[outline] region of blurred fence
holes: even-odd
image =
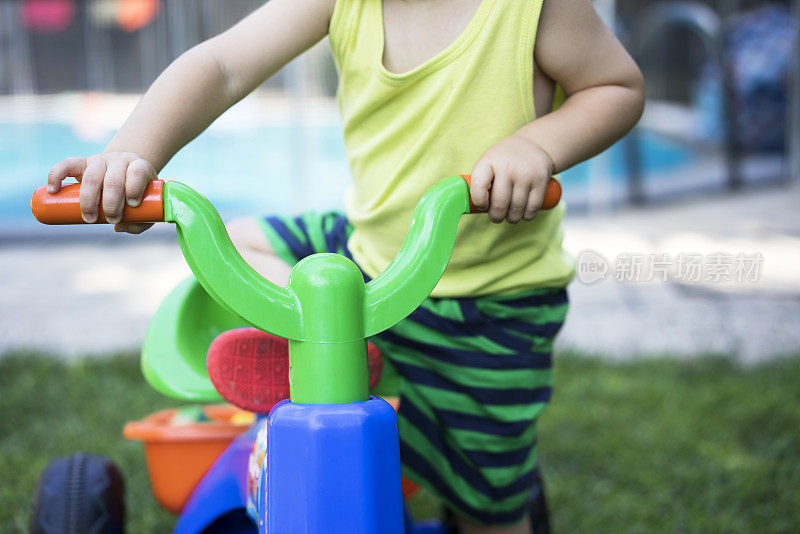
[[[142,92],[172,60],[196,44],[225,30],[265,2],[260,0],[4,0],[0,4],[0,94],[38,93],[47,94],[67,91]],[[315,64],[310,70],[310,94],[333,94],[336,84],[335,69],[324,49],[312,55]],[[291,81],[284,71],[267,81],[267,88],[284,89]]]

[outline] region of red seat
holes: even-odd
[[[264,332],[254,328],[247,327],[234,329],[224,332],[215,338],[209,347],[206,364],[210,380],[222,397],[232,404],[249,411],[267,414],[276,403],[289,397],[289,377],[288,340]],[[380,378],[383,366],[381,353],[375,345],[368,343],[368,358],[370,374],[369,381],[370,388],[374,387]]]

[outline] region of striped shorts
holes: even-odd
[[[542,491],[537,466],[536,431],[538,418],[552,394],[552,343],[564,320],[568,306],[565,289],[539,289],[516,294],[465,298],[428,298],[406,319],[370,340],[380,348],[384,356],[384,374],[374,394],[400,396],[400,407],[398,412],[402,474],[437,494],[453,511],[483,525],[502,525],[520,522],[528,508],[531,495]],[[352,229],[343,214],[337,212],[307,213],[297,217],[265,217],[260,224],[277,255],[292,265],[308,255],[321,252],[335,252],[352,259],[346,245]]]

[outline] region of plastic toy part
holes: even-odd
[[[561,199],[562,193],[562,188],[558,180],[551,177],[548,181],[541,209],[544,210],[550,210],[557,206]],[[470,213],[484,213],[484,211],[476,208],[470,198]],[[471,185],[471,174],[459,175],[466,181],[468,185]]]
[[[440,279],[450,258],[460,217],[469,210],[469,187],[461,178],[454,176],[440,181],[426,193],[414,211],[408,233],[399,253],[382,274],[365,286],[359,268],[351,261],[337,254],[319,254],[307,257],[293,268],[287,287],[279,287],[260,276],[236,251],[216,210],[204,197],[185,185],[175,182],[149,184],[154,190],[161,187],[161,195],[154,194],[148,205],[163,197],[163,221],[176,223],[179,243],[189,265],[200,284],[218,305],[214,312],[218,316],[240,317],[242,322],[272,334],[289,339],[290,365],[290,398],[297,404],[327,404],[361,402],[368,398],[365,338],[391,327],[412,312],[428,296]],[[190,339],[191,335],[178,336],[175,316],[167,312],[160,314],[168,324],[149,333],[144,352],[143,367],[147,378],[158,390],[178,396],[211,397],[208,378],[198,356],[167,357],[164,363],[155,363],[150,351],[162,353],[181,348],[177,344]],[[79,222],[80,216],[76,186],[69,186],[56,196],[39,189],[32,198],[32,211],[44,222]],[[186,304],[178,298],[170,298],[168,307],[182,315]],[[191,371],[174,388],[169,382],[178,369]],[[205,344],[208,332],[197,334]],[[184,298],[189,298],[188,288],[184,288]],[[136,220],[155,220],[151,216]]]
[[[59,458],[50,462],[43,472],[39,480],[31,516],[29,534],[122,533],[124,529],[124,487],[122,475],[118,467],[107,457],[81,453],[77,453],[67,457]]]
[[[429,295],[441,278],[452,253],[460,217],[469,211],[469,190],[464,180],[456,175],[440,181],[425,194],[414,210],[408,232],[398,254],[382,273],[368,284],[365,306],[365,332],[368,337],[390,328],[415,310]]]
[[[276,403],[289,397],[289,353],[287,340],[253,328],[238,328],[224,332],[215,338],[209,347],[206,362],[209,377],[217,390],[227,401],[239,407],[252,412],[267,414]],[[382,370],[382,357],[380,351],[375,345],[368,343],[367,355],[369,371],[369,388],[374,387],[379,381]]]
[[[359,402],[367,399],[366,337],[391,327],[413,311],[427,296],[443,274],[453,248],[459,217],[468,210],[468,187],[460,177],[451,177],[436,184],[422,199],[414,212],[408,234],[399,254],[382,274],[365,286],[360,272],[353,262],[337,254],[317,254],[304,259],[293,268],[287,288],[279,287],[263,278],[246,263],[234,248],[216,211],[205,198],[182,184],[171,182],[164,185],[164,219],[178,225],[178,239],[185,257],[197,279],[220,306],[261,330],[289,339],[291,372],[290,381],[292,402],[303,404],[329,404]]]
[[[281,288],[265,279],[246,263],[233,246],[221,218],[209,201],[189,187],[178,182],[167,182],[164,187],[164,220],[177,224],[177,233],[182,252],[193,273],[203,287],[221,306],[257,328],[285,338],[303,339],[303,326],[297,299],[285,288]]]
[[[152,489],[157,500],[166,509],[174,513],[179,513],[197,484],[215,460],[237,436],[248,429],[254,417],[250,413],[248,420],[235,424],[230,420],[247,413],[232,406],[205,406],[204,411],[210,422],[175,425],[171,424],[178,411],[174,409],[156,412],[139,421],[126,423],[122,433],[126,439],[142,441]]]
[[[380,398],[372,397],[367,402],[330,405],[300,405],[285,401],[276,405],[269,416],[268,449],[267,462],[263,468],[268,479],[259,496],[259,506],[267,505],[267,524],[259,524],[259,533],[301,532],[311,534],[403,534],[403,522],[397,421],[393,407]]]
[[[84,223],[81,214],[78,196],[81,185],[76,183],[64,186],[57,195],[48,193],[45,186],[39,187],[33,194],[31,200],[31,210],[35,218],[42,223],[52,225],[75,224]],[[124,206],[122,222],[164,222],[162,192],[164,182],[160,180],[154,180],[147,185],[142,202],[136,207]],[[107,222],[101,205],[97,223],[103,223]]]
[[[178,182],[150,183],[145,206],[125,211],[124,221],[163,221],[176,223],[179,245],[196,279],[183,282],[167,297],[153,319],[143,347],[142,369],[148,381],[159,391],[180,398],[201,401],[219,399],[206,371],[206,353],[213,339],[222,332],[247,325],[288,340],[288,375],[290,399],[280,402],[245,433],[252,418],[229,406],[223,413],[205,408],[204,414],[166,410],[125,426],[124,437],[143,441],[154,494],[164,507],[176,513],[185,507],[175,531],[181,534],[205,532],[224,520],[223,532],[247,531],[248,486],[253,490],[252,474],[258,472],[255,504],[259,533],[354,534],[402,534],[404,530],[397,416],[390,403],[369,395],[369,371],[366,338],[389,328],[414,311],[434,289],[450,259],[461,215],[470,211],[468,177],[453,176],[437,183],[422,198],[413,213],[409,231],[397,256],[380,275],[366,285],[360,269],[350,260],[338,254],[316,254],[305,258],[292,268],[287,287],[279,287],[259,275],[237,252],[217,211],[201,194]],[[50,224],[81,223],[77,184],[51,196],[41,188],[32,196],[31,207],[38,220]],[[257,352],[245,362],[245,379],[240,381],[224,357],[214,371],[235,390],[243,384],[250,388],[270,373],[256,367],[270,361]],[[259,424],[269,451],[263,463],[247,463]],[[547,203],[560,199],[560,186],[556,183]]]
[[[248,464],[257,431],[261,424],[267,424],[263,417],[262,422],[254,424],[245,432],[236,437],[233,441],[215,461],[197,485],[185,505],[172,534],[255,534],[257,530],[255,523],[247,516],[248,472]]]
[[[141,365],[144,377],[152,387],[161,393],[176,399],[189,402],[218,402],[223,400],[210,381],[206,369],[206,354],[213,339],[222,332],[247,325],[244,320],[221,306],[213,300],[193,277],[180,283],[164,300],[149,323],[142,351]]]

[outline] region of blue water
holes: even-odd
[[[307,209],[341,208],[343,192],[349,184],[349,175],[340,131],[337,124],[299,128],[289,127],[258,127],[229,131],[208,130],[177,155],[161,173],[161,177],[185,182],[207,196],[225,218],[246,214],[295,213]],[[94,154],[102,150],[108,140],[87,141],[79,139],[69,125],[57,123],[20,123],[0,122],[0,220],[6,231],[36,226],[29,211],[29,199],[33,190],[44,183],[51,166],[65,157]],[[644,132],[640,140],[643,168],[648,172],[678,168],[693,158],[689,147]],[[563,174],[565,199],[585,199],[590,176],[598,167],[585,162]],[[615,188],[625,188],[626,168],[621,146],[616,145],[608,151],[602,168]]]

